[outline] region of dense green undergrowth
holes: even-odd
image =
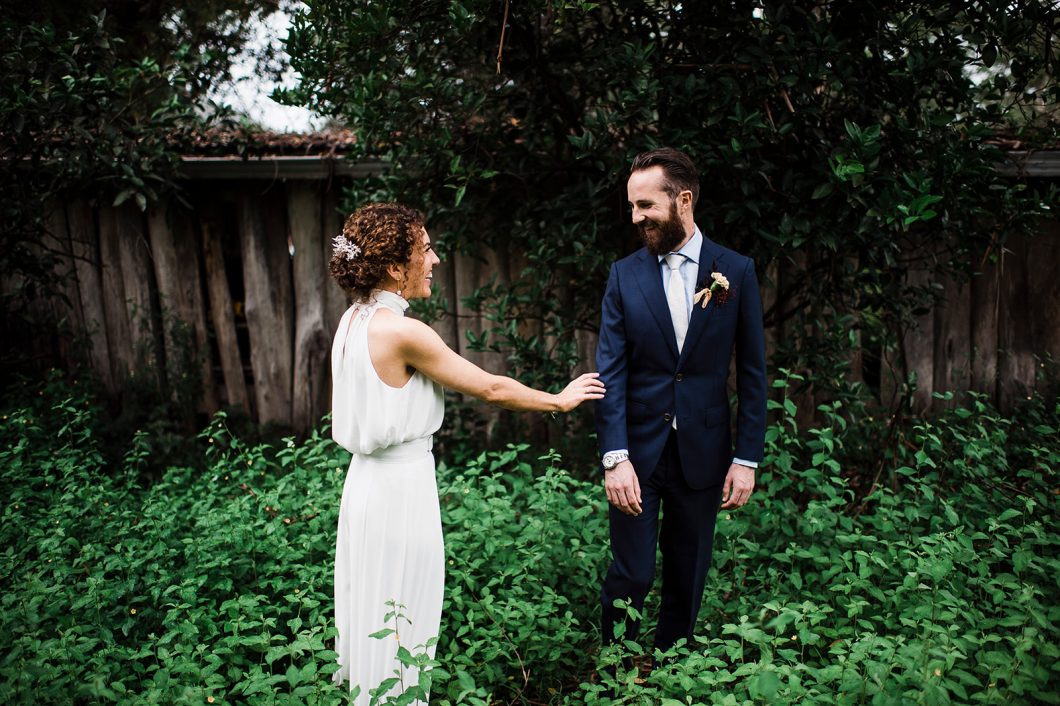
[[[523,446],[481,455],[455,469],[440,459],[439,476],[448,558],[444,614],[431,703],[832,704],[1059,703],[1057,580],[1060,575],[1056,471],[1060,466],[1060,405],[1037,398],[1007,419],[973,396],[966,406],[908,429],[869,494],[855,498],[842,463],[855,440],[839,409],[822,410],[828,424],[800,431],[782,405],[768,439],[768,458],[752,505],[720,517],[714,562],[694,644],[682,647],[641,683],[621,665],[622,652],[641,652],[634,643],[600,655],[598,645],[598,581],[606,561],[606,504],[599,486],[575,478],[555,455],[537,458]],[[338,504],[348,456],[321,431],[302,443],[248,444],[228,431],[223,415],[200,434],[204,470],[174,467],[152,483],[143,469],[157,464],[149,436],[137,435],[120,464],[107,463],[95,436],[100,410],[55,380],[36,395],[9,396],[0,427],[0,589],[0,704],[161,703],[344,704],[346,695],[332,685],[331,573]],[[607,663],[619,663],[616,685],[595,671]],[[645,626],[650,635],[653,607],[650,599]]]

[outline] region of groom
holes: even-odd
[[[602,627],[604,644],[615,641],[614,626],[626,615],[612,605],[616,599],[627,599],[640,611],[653,580],[657,542],[662,552],[661,606],[654,644],[664,651],[681,638],[691,638],[704,589],[718,509],[739,508],[747,502],[755,485],[755,469],[763,454],[767,390],[762,311],[753,261],[704,237],[692,218],[700,187],[697,171],[686,154],[664,147],[636,156],[627,185],[628,202],[645,247],[612,265],[603,301],[596,365],[609,394],[596,403],[596,420],[610,514],[612,560],[602,587]],[[738,401],[735,439],[731,430],[727,380],[734,352]],[[633,639],[637,626],[632,624],[624,636]]]

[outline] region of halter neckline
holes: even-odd
[[[405,311],[409,307],[409,303],[404,298],[397,294],[388,290],[377,289],[373,291],[369,301],[385,307],[393,312],[403,316]]]

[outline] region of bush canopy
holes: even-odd
[[[811,382],[828,396],[879,395],[879,362],[937,289],[912,285],[905,277],[910,268],[967,275],[985,257],[996,256],[1009,234],[1029,227],[1046,208],[1041,195],[997,171],[1004,154],[993,139],[1000,133],[1055,137],[1057,99],[1055,39],[1060,21],[1045,2],[863,2],[588,2],[449,0],[389,2],[309,0],[296,16],[287,47],[302,84],[279,97],[316,108],[353,127],[360,141],[355,157],[387,158],[393,167],[381,180],[358,188],[349,205],[371,198],[394,198],[427,207],[447,248],[473,255],[488,246],[523,263],[521,276],[482,287],[472,298],[494,324],[491,336],[474,341],[505,352],[513,371],[532,384],[559,384],[578,359],[572,331],[596,328],[600,295],[610,262],[634,248],[625,202],[625,179],[634,154],[664,144],[689,152],[702,173],[702,195],[695,219],[709,237],[755,258],[763,282],[775,293],[765,313],[767,325],[784,324],[773,362],[811,373]],[[868,389],[857,390],[848,373],[853,352],[864,353]]]

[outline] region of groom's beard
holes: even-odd
[[[677,210],[676,201],[672,201],[668,220],[657,222],[646,218],[641,222],[636,224],[636,228],[643,243],[650,253],[657,256],[663,256],[670,253],[684,240],[687,235],[681,222]],[[651,231],[645,229],[649,226],[655,226]]]

